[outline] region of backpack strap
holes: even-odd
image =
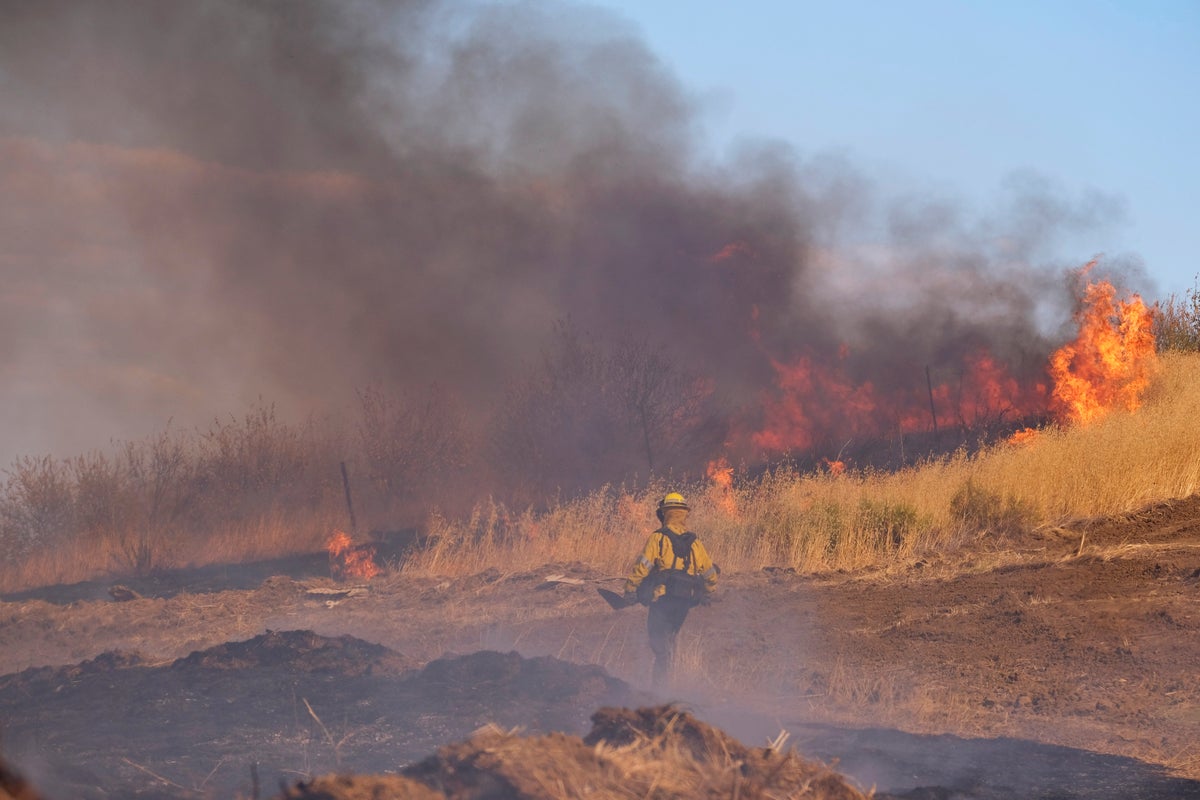
[[[697,536],[689,531],[682,534],[677,534],[664,525],[658,532],[670,540],[674,558],[683,561],[682,572],[689,572],[692,563],[693,547]],[[660,539],[659,547],[660,553],[660,558],[664,556],[662,540]],[[668,569],[675,569],[674,562]]]

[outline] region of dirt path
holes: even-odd
[[[817,757],[852,757],[870,747],[848,734],[820,736],[812,731],[875,728],[902,735],[1009,738],[1168,766],[1184,777],[1200,778],[1200,556],[1200,499],[1194,498],[1121,518],[1073,525],[873,572],[804,576],[777,571],[725,576],[721,602],[694,611],[681,638],[677,682],[671,694],[738,724],[738,715],[757,720],[749,733],[777,724],[805,737]],[[0,675],[34,666],[75,664],[109,650],[137,651],[144,665],[162,667],[191,652],[275,631],[307,629],[328,637],[347,635],[386,646],[417,666],[448,653],[500,650],[602,666],[610,675],[640,687],[650,662],[644,641],[644,609],[610,612],[593,590],[609,583],[583,565],[552,565],[531,574],[492,572],[455,581],[394,576],[376,580],[360,596],[340,597],[309,593],[334,586],[328,579],[274,577],[253,588],[185,593],[123,602],[77,599],[65,605],[34,599],[0,603]],[[584,583],[546,583],[545,577],[556,572]],[[1047,755],[1044,768],[1052,774],[1056,760]]]

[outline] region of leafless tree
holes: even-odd
[[[712,389],[705,381],[674,364],[669,357],[645,341],[629,339],[610,347],[590,342],[568,321],[556,325],[553,345],[543,356],[541,364],[512,386],[495,422],[489,456],[506,487],[524,500],[559,490],[573,492],[670,470],[694,472],[721,441],[724,430],[711,406]]]

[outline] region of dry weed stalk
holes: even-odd
[[[341,753],[343,746],[363,729],[352,730],[348,731],[342,736],[336,739],[314,710],[309,702],[306,698],[301,698],[302,701],[309,714],[316,722],[320,728],[334,755],[334,761],[337,766],[341,766]]]
[[[881,566],[962,545],[970,546],[982,558],[1003,558],[1005,538],[1022,530],[1062,524],[1073,519],[1127,512],[1153,501],[1187,496],[1200,489],[1200,430],[1193,423],[1200,414],[1200,354],[1167,353],[1161,358],[1164,367],[1141,410],[1114,414],[1086,427],[1046,430],[1026,444],[998,444],[972,455],[962,452],[894,472],[801,473],[785,466],[728,487],[705,483],[684,487],[694,505],[692,521],[725,571],[740,572],[775,566],[803,572]],[[473,574],[501,562],[511,569],[532,569],[551,562],[583,561],[613,575],[622,575],[645,535],[657,525],[651,514],[655,497],[666,487],[657,483],[640,491],[606,488],[576,500],[559,503],[541,514],[511,513],[494,503],[479,507],[465,523],[439,517],[432,525],[439,544],[411,560],[404,570],[414,574]]]
[[[466,519],[433,516],[425,526],[431,543],[404,563],[404,573],[449,576],[475,574],[498,565],[509,571],[526,571],[550,563],[583,562],[614,576],[623,574],[647,533],[655,528],[654,500],[669,488],[687,491],[694,507],[692,521],[725,571],[756,571],[769,565],[803,572],[880,567],[966,544],[980,554],[1003,547],[1006,536],[1079,518],[1127,512],[1155,501],[1189,496],[1200,489],[1200,353],[1168,352],[1141,410],[1114,414],[1086,427],[1044,430],[1026,444],[999,444],[971,455],[962,452],[890,473],[860,471],[803,473],[786,466],[719,485],[707,481],[682,487],[659,480],[637,489],[608,487],[539,511],[512,509],[491,498],[474,505]],[[292,428],[277,422],[268,407],[237,421],[218,424],[188,451],[172,436],[158,437],[114,460],[96,456],[69,463],[32,459],[10,479],[0,503],[0,543],[16,543],[17,558],[0,567],[0,591],[97,578],[119,561],[130,570],[236,562],[316,550],[344,514],[333,444],[304,426]],[[28,536],[53,546],[26,547]]]

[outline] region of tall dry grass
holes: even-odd
[[[1046,428],[1024,443],[1000,443],[970,455],[962,452],[895,472],[800,473],[785,466],[757,477],[743,477],[728,488],[710,483],[675,486],[660,482],[641,490],[605,488],[580,499],[558,504],[542,514],[513,514],[494,501],[477,506],[466,520],[436,518],[430,526],[437,543],[410,560],[404,569],[413,573],[470,574],[489,568],[519,571],[554,562],[584,561],[614,575],[623,574],[655,522],[653,503],[667,489],[685,491],[693,506],[691,522],[724,570],[741,571],[777,566],[805,572],[880,564],[932,550],[1001,537],[1015,530],[1060,523],[1068,519],[1126,512],[1159,500],[1189,496],[1200,486],[1200,353],[1167,352],[1143,406],[1135,412],[1116,412],[1084,428]]]
[[[343,445],[312,424],[290,425],[277,420],[272,407],[255,408],[242,419],[218,420],[205,431],[166,430],[145,440],[120,444],[113,452],[94,452],[68,459],[21,458],[7,471],[0,495],[0,542],[9,557],[0,566],[0,592],[114,576],[146,574],[162,569],[264,558],[309,551],[317,546],[314,526],[323,525],[327,537],[331,518],[344,519],[345,509],[336,469]]]
[[[1155,501],[1194,494],[1200,480],[1200,353],[1171,351],[1161,357],[1161,368],[1141,410],[1111,415],[1085,428],[1045,429],[1026,444],[998,444],[972,454],[961,452],[895,472],[849,471],[839,476],[781,466],[759,475],[739,475],[730,487],[704,481],[679,486],[660,479],[636,488],[608,487],[532,512],[493,500],[448,507],[425,523],[433,544],[410,557],[402,569],[414,574],[464,575],[492,568],[519,572],[551,563],[584,562],[615,576],[623,574],[656,522],[653,512],[656,499],[669,490],[685,491],[693,506],[691,522],[726,572],[777,566],[804,572],[885,564],[937,549],[1001,540],[1010,532],[1069,519],[1128,511]],[[374,428],[360,433],[358,447],[309,427],[284,425],[262,408],[242,420],[219,424],[197,437],[158,436],[110,457],[96,454],[68,461],[29,458],[10,473],[0,512],[0,532],[10,557],[0,567],[0,591],[149,571],[160,568],[244,561],[314,551],[346,517],[337,463],[374,440]],[[351,471],[370,478],[359,500],[376,512],[359,515],[363,528],[387,523],[411,498],[390,487],[421,465],[388,461],[389,473],[369,458],[351,456]]]
[[[156,435],[70,458],[22,457],[0,474],[0,545],[7,557],[0,565],[0,592],[102,578],[149,574],[160,570],[270,558],[320,549],[334,528],[349,527],[341,467],[349,466],[357,521],[364,529],[405,527],[417,523],[463,471],[461,452],[466,446],[462,424],[451,403],[437,392],[399,396],[369,390],[361,395],[361,417],[356,428],[348,432],[327,420],[290,423],[278,419],[273,406],[260,403],[241,417],[217,419],[205,429],[180,430],[169,427]]]

